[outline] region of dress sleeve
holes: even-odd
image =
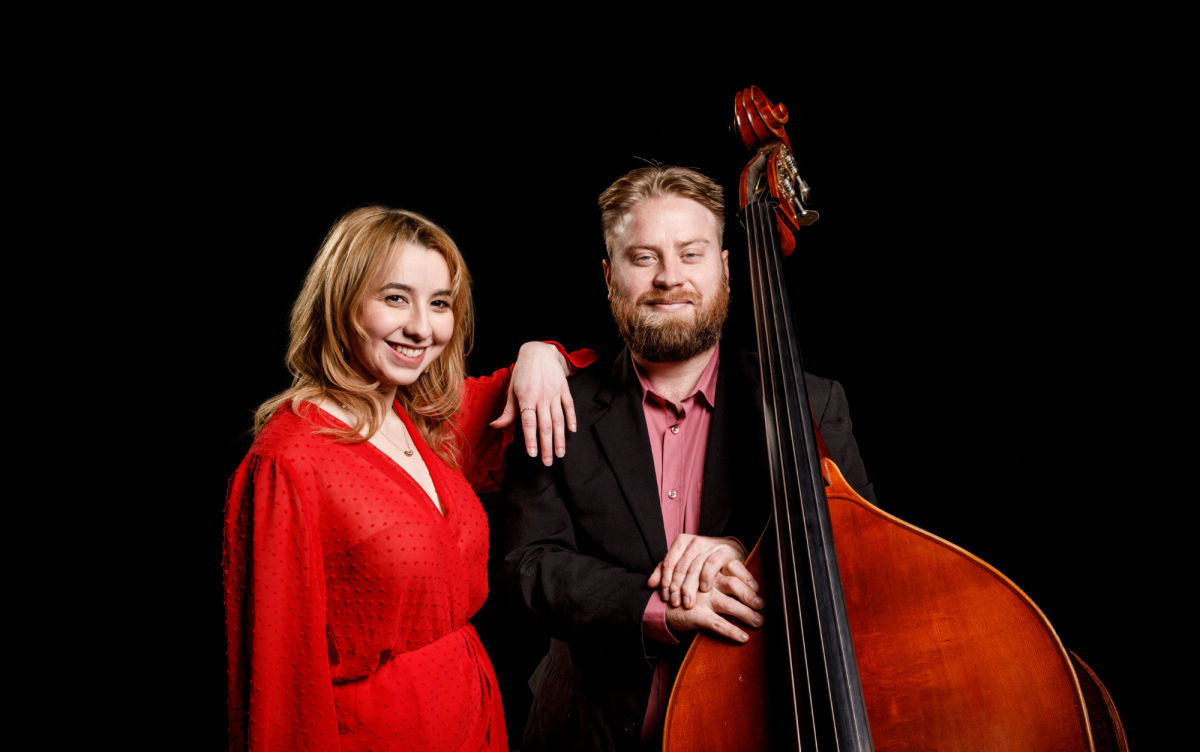
[[[512,365],[488,376],[464,380],[460,409],[455,418],[456,437],[462,450],[464,476],[478,494],[500,491],[504,472],[505,453],[519,426],[518,420],[503,429],[492,428],[489,423],[499,417],[505,406],[512,373]],[[569,353],[558,342],[546,342],[557,348],[571,366],[572,372],[591,364],[598,358],[592,350],[585,349]]]
[[[227,654],[231,750],[338,750],[340,746],[333,695],[326,636],[324,576],[317,523],[316,491],[282,458],[250,454],[230,481],[227,498],[223,560],[227,635]]]

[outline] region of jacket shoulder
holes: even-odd
[[[839,382],[805,371],[804,377],[814,415],[819,424],[827,408],[832,403],[845,402],[844,394]],[[751,351],[736,351],[733,358],[738,367],[737,377],[749,384],[759,385],[761,374],[758,353]]]
[[[840,385],[836,381],[805,372],[804,376],[809,395],[809,400],[816,420],[820,423],[833,394],[841,389]]]

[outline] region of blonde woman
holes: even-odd
[[[495,490],[515,416],[519,414],[531,456],[541,435],[543,462],[551,462],[551,443],[561,457],[564,423],[573,430],[574,416],[564,376],[595,358],[589,351],[569,356],[551,344],[525,344],[514,367],[480,379],[465,379],[464,357],[470,346],[473,316],[469,275],[454,243],[445,232],[419,214],[369,206],[346,215],[330,230],[293,310],[288,358],[294,385],[258,408],[255,443],[229,482],[224,549],[231,741],[233,749],[295,750],[508,750],[503,711],[492,666],[469,620],[487,596],[488,522],[474,490]]]

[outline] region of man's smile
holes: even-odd
[[[692,301],[684,299],[685,300],[669,300],[648,302],[647,305],[662,311],[671,311],[680,310],[686,306],[692,305]]]

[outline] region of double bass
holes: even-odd
[[[681,663],[664,720],[663,751],[718,750],[792,750],[820,752],[1019,750],[1126,751],[1128,747],[1118,713],[1102,683],[1085,663],[1064,647],[1046,617],[1023,591],[996,569],[964,549],[878,509],[853,491],[828,455],[811,416],[798,346],[798,333],[783,279],[783,259],[795,250],[798,230],[817,221],[785,127],[788,111],[754,87],[736,93],[733,132],[753,156],[739,178],[739,210],[747,231],[772,491],[772,517],[746,565],[762,586],[769,607],[765,621],[743,645],[704,632],[697,636]]]

